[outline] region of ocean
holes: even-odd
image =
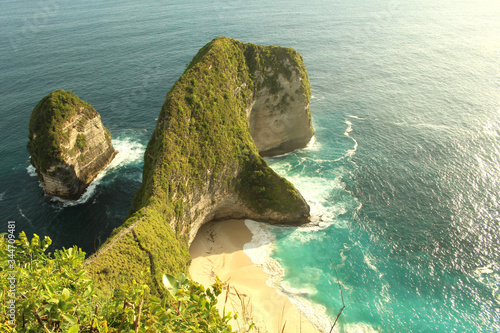
[[[155,1],[49,0],[29,1],[5,0],[0,3],[0,159],[0,224],[15,221],[17,231],[51,236],[55,248],[76,245],[91,254],[125,218],[142,177],[142,157],[166,94],[199,49],[219,35],[257,44],[291,46],[303,55],[312,87],[311,111],[316,135],[308,148],[267,160],[275,170],[296,185],[311,206],[314,225],[297,228],[248,223],[262,251],[257,261],[267,257],[281,265],[272,282],[312,319],[327,326],[345,305],[334,332],[500,332],[500,17],[500,3],[492,0],[395,1],[361,0],[263,1]],[[45,196],[30,165],[26,149],[29,117],[37,102],[49,92],[60,88],[72,91],[97,109],[120,154],[78,202],[58,201]]]

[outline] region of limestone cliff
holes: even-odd
[[[251,57],[268,57],[273,52],[282,52],[278,65],[269,59],[260,62],[259,66],[254,65],[251,69],[256,80],[257,88],[254,99],[247,109],[247,115],[251,134],[256,146],[262,156],[270,156],[287,153],[299,148],[304,148],[313,137],[313,129],[309,110],[310,94],[310,87],[307,72],[300,56],[290,49],[278,48],[273,50],[274,46],[266,48],[255,46],[248,49]]]
[[[116,153],[112,145],[109,131],[103,126],[99,113],[89,104],[81,100],[70,91],[58,90],[49,94],[40,101],[34,109],[30,118],[28,150],[31,156],[31,163],[36,169],[39,178],[47,194],[69,199],[78,199],[88,186],[95,178],[111,161]]]
[[[208,221],[220,219],[247,218],[275,223],[302,224],[309,220],[309,206],[291,183],[276,174],[261,157],[253,138],[258,142],[263,153],[275,152],[280,153],[304,146],[312,135],[309,107],[310,87],[301,56],[291,48],[256,46],[220,36],[203,47],[168,93],[146,151],[142,185],[134,200],[134,208],[124,224],[93,257],[88,259],[89,268],[104,289],[113,287],[118,282],[138,278],[141,269],[150,268],[149,284],[160,293],[161,274],[168,272],[173,273],[186,270],[190,259],[187,249],[200,227]],[[268,125],[266,119],[273,119]]]

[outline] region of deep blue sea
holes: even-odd
[[[311,205],[315,226],[296,228],[260,228],[273,239],[271,256],[279,262],[286,272],[278,287],[318,321],[333,320],[343,305],[334,266],[337,270],[346,306],[334,330],[341,332],[500,332],[500,2],[493,0],[400,0],[224,1],[196,1],[4,0],[0,1],[0,224],[15,221],[17,230],[51,236],[55,247],[78,245],[90,254],[125,219],[131,200],[141,183],[143,154],[166,94],[198,50],[213,38],[222,35],[257,44],[291,46],[303,55],[312,86],[311,110],[316,134],[310,148],[267,160],[277,172],[291,179]],[[120,155],[78,203],[59,202],[45,195],[30,167],[26,149],[29,115],[39,100],[51,91],[61,88],[72,91],[97,109]]]

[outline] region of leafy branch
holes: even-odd
[[[150,273],[146,271],[141,273],[143,279],[126,285],[117,286],[113,296],[105,298],[99,295],[94,288],[94,282],[87,277],[87,273],[83,268],[85,253],[76,247],[68,249],[57,250],[53,253],[45,253],[52,241],[47,236],[42,240],[35,234],[31,240],[22,231],[13,250],[4,234],[0,234],[0,266],[14,265],[7,270],[0,270],[0,279],[7,282],[8,272],[16,271],[16,290],[15,295],[4,288],[0,289],[0,301],[5,305],[9,298],[14,298],[16,309],[15,318],[12,322],[6,306],[0,310],[0,332],[29,332],[108,333],[131,332],[135,333],[156,332],[231,333],[232,329],[228,322],[235,316],[227,315],[221,318],[216,307],[218,297],[222,291],[222,283],[218,282],[207,289],[181,274],[175,278],[169,275],[164,275],[164,286],[169,292],[166,297],[158,298],[151,293],[149,287],[144,280]]]

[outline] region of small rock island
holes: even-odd
[[[274,172],[262,157],[289,152],[306,146],[313,134],[311,116],[309,111],[310,89],[309,80],[301,55],[291,48],[250,44],[224,37],[218,37],[200,49],[183,74],[168,92],[144,156],[143,182],[133,201],[133,207],[123,225],[115,230],[105,244],[85,262],[103,293],[111,293],[119,283],[140,279],[140,271],[148,271],[146,281],[160,295],[162,274],[187,272],[190,260],[188,249],[200,227],[209,221],[231,219],[247,219],[284,224],[303,224],[309,221],[310,208],[297,189],[291,183]]]
[[[50,93],[39,102],[32,112],[29,124],[29,140],[27,148],[31,156],[31,163],[35,168],[40,181],[48,195],[56,196],[66,199],[76,200],[82,195],[87,187],[96,177],[113,159],[116,154],[111,142],[110,132],[103,126],[99,113],[88,103],[83,101],[70,91],[60,89]]]

